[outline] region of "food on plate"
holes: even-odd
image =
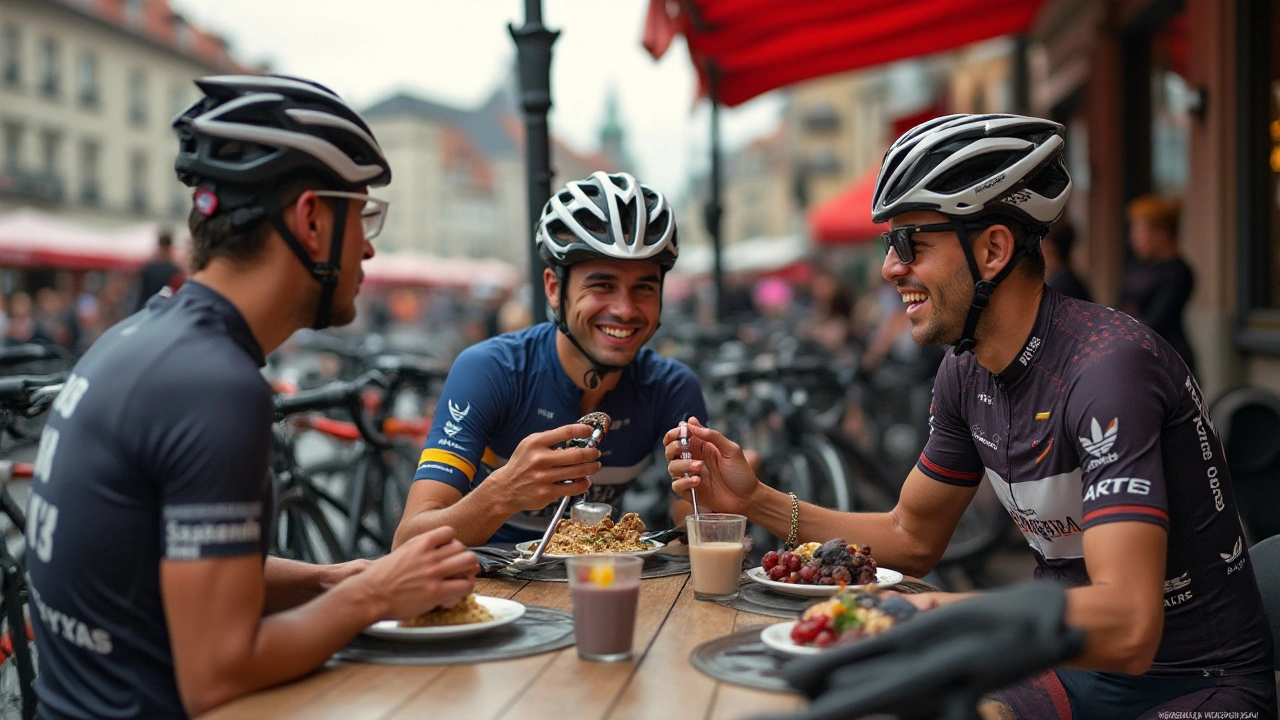
[[[616,523],[609,517],[605,517],[593,525],[588,525],[572,520],[566,519],[559,522],[548,544],[546,552],[561,555],[575,555],[605,552],[629,552],[648,550],[648,545],[640,540],[640,536],[645,530],[645,526],[637,513],[627,513]]]
[[[401,627],[429,627],[459,625],[491,621],[494,617],[491,611],[480,604],[473,595],[469,595],[451,608],[439,608],[400,622]]]
[[[771,581],[794,584],[821,585],[866,585],[875,583],[877,565],[867,545],[848,544],[842,539],[837,538],[821,544],[807,543],[791,551],[770,551],[763,556],[762,566]]]
[[[795,644],[826,647],[835,643],[880,634],[894,627],[897,623],[911,618],[918,610],[911,603],[897,593],[881,592],[873,588],[854,592],[843,590],[831,598],[808,608],[791,630],[790,638]]]

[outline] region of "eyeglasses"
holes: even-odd
[[[914,249],[917,243],[911,239],[915,233],[952,232],[956,231],[957,223],[948,222],[922,225],[906,225],[895,227],[881,234],[880,241],[886,256],[891,248],[896,251],[900,262],[904,264],[911,264],[915,258],[915,253]],[[986,223],[958,223],[965,231],[982,230],[990,225]]]
[[[339,191],[317,190],[312,193],[317,196],[361,201],[365,203],[361,210],[360,215],[364,239],[371,241],[379,235],[383,227],[389,206],[388,201],[359,193]]]

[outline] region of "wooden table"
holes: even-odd
[[[712,602],[696,601],[687,574],[642,580],[632,661],[601,664],[579,660],[575,647],[515,660],[456,666],[405,666],[335,663],[306,678],[243,698],[204,716],[202,720],[280,718],[354,720],[438,718],[548,720],[599,718],[626,720],[638,718],[727,720],[793,712],[804,705],[800,695],[762,692],[713,680],[691,666],[688,656],[699,644],[748,627],[774,623],[780,619],[733,610]],[[572,610],[567,583],[479,579],[476,593],[514,599],[526,604]]]

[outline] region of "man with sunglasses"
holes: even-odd
[[[332,91],[306,80],[276,76],[221,76],[196,81],[204,96],[173,122],[181,144],[175,164],[179,179],[192,188],[190,279],[170,298],[154,296],[142,310],[109,330],[78,363],[51,413],[41,444],[29,511],[27,564],[31,581],[31,615],[41,659],[36,685],[42,718],[181,718],[198,715],[239,696],[310,673],[364,628],[381,619],[406,618],[457,602],[472,590],[478,563],[447,527],[425,534],[378,561],[318,567],[267,556],[274,516],[269,466],[273,409],[271,389],[259,372],[266,356],[297,330],[352,322],[363,260],[370,258],[387,204],[368,195],[368,188],[389,184],[391,169],[366,123]]]
[[[755,480],[738,446],[717,432],[690,422],[694,460],[680,460],[676,431],[665,437],[674,490],[683,494],[696,486],[702,507],[743,514],[792,543],[840,538],[870,545],[881,565],[919,575],[934,568],[984,476],[1026,538],[1037,560],[1036,576],[1067,587],[1066,622],[1087,632],[1087,648],[1068,664],[991,695],[984,708],[988,717],[1101,720],[1168,717],[1171,712],[1218,711],[1240,717],[1276,717],[1272,643],[1218,437],[1194,377],[1169,343],[1135,320],[1114,310],[1060,295],[1046,286],[1039,241],[1063,213],[1072,185],[1063,162],[1063,127],[1055,122],[1010,115],[955,115],[928,121],[900,137],[885,154],[874,195],[873,218],[893,225],[884,235],[883,275],[901,294],[916,342],[953,346],[935,376],[928,442],[891,513],[843,514],[790,499]],[[922,609],[969,598],[972,594],[936,593],[906,597]]]

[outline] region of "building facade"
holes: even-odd
[[[187,23],[162,0],[6,0],[0,4],[0,213],[22,207],[33,207],[99,228],[150,221],[183,223],[190,205],[188,190],[176,180],[173,169],[175,142],[170,120],[200,95],[191,79],[212,73],[245,70],[230,57],[224,41]]]

